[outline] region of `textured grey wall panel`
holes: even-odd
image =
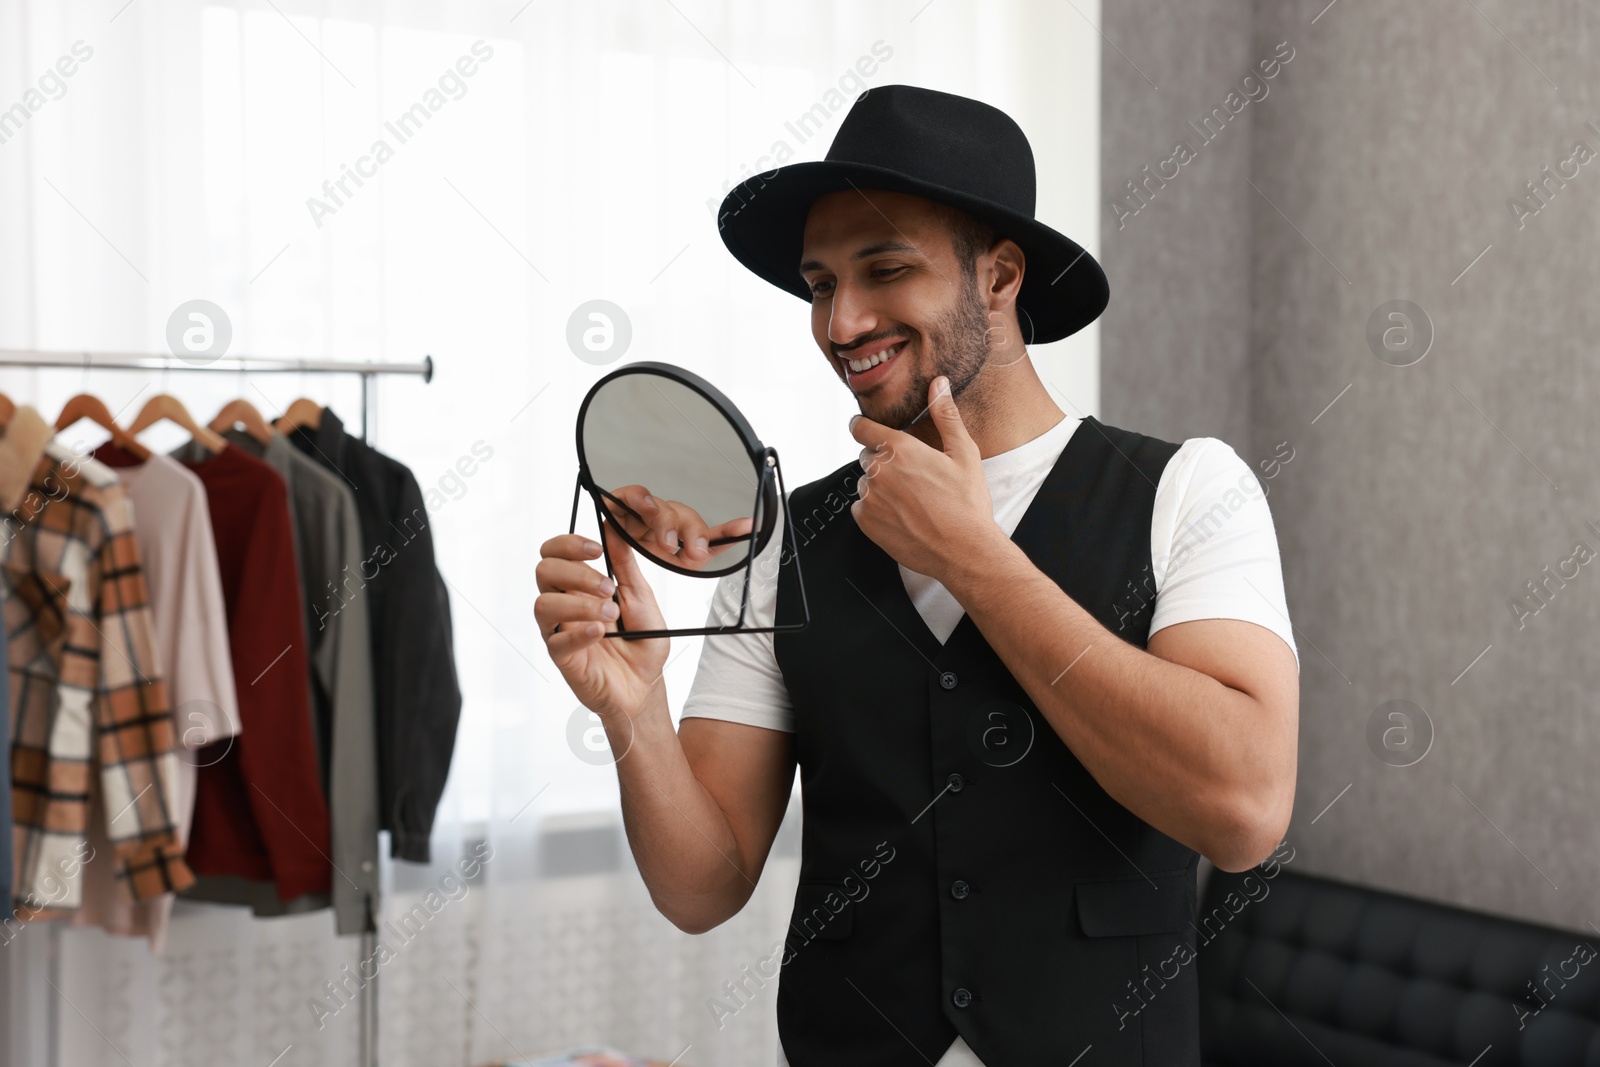
[[[1276,104],[1276,78],[1261,103],[1249,103],[1206,143],[1191,127],[1218,106],[1252,67],[1250,0],[1200,0],[1182,5],[1159,0],[1104,0],[1101,27],[1109,42],[1102,50],[1102,188],[1101,257],[1110,281],[1111,301],[1101,319],[1101,400],[1103,421],[1174,440],[1207,435],[1225,440],[1249,461],[1249,325],[1251,189],[1246,181],[1250,155],[1252,110]],[[1161,178],[1161,164],[1184,139],[1196,154],[1170,181]],[[1147,182],[1146,167],[1155,177],[1137,200],[1129,198],[1126,182]],[[1138,213],[1124,216],[1111,205],[1119,201]]]
[[[1570,155],[1577,140],[1598,151],[1593,3],[1426,0],[1342,0],[1310,24],[1321,4],[1258,3],[1255,49],[1287,38],[1297,46],[1294,76],[1255,118],[1251,178],[1262,191],[1254,206],[1254,442],[1292,441],[1297,452],[1270,497],[1281,540],[1290,611],[1303,636],[1300,782],[1292,836],[1306,870],[1587,931],[1600,919],[1600,704],[1600,568],[1570,563],[1536,614],[1511,607],[1526,585],[1573,555],[1577,541],[1600,551],[1600,430],[1595,407],[1596,283],[1600,278],[1600,160],[1568,167],[1564,189],[1552,181],[1547,203],[1519,220],[1507,202]],[[1375,755],[1366,728],[1376,709],[1391,699],[1415,702],[1432,722],[1433,747],[1412,766],[1390,766]],[[1406,367],[1380,361],[1366,339],[1369,316],[1394,298],[1421,305],[1434,335],[1426,356]]]
[[[1105,32],[1162,87],[1156,94],[1109,45],[1105,50],[1104,196],[1156,153],[1166,130],[1284,40],[1296,50],[1265,99],[1245,109],[1248,158],[1221,137],[1118,233],[1109,208],[1102,235],[1114,296],[1103,327],[1103,405],[1107,420],[1171,437],[1205,434],[1227,438],[1252,464],[1287,440],[1296,456],[1269,485],[1302,662],[1300,772],[1291,839],[1297,869],[1593,933],[1600,920],[1600,555],[1600,386],[1595,373],[1600,318],[1600,138],[1595,42],[1600,6],[1568,0],[1257,2],[1248,34],[1237,4],[1164,5],[1107,0]],[[1424,318],[1383,320],[1398,351],[1369,343],[1369,319],[1393,299],[1420,305]],[[1411,701],[1423,714],[1387,719],[1388,701]],[[1232,340],[1232,324],[1249,315],[1248,343]],[[1196,322],[1208,331],[1178,352]]]

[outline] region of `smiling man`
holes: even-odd
[[[777,976],[778,1063],[802,1067],[1199,1066],[1194,926],[1198,856],[1236,872],[1266,860],[1282,840],[1293,807],[1299,678],[1273,525],[1259,482],[1229,446],[1213,437],[1173,443],[1060,411],[1026,348],[1068,336],[1097,318],[1109,300],[1105,274],[1083,247],[1034,219],[1035,165],[1025,134],[1005,113],[978,101],[911,86],[884,86],[858,98],[824,160],[753,177],[730,193],[719,221],[726,247],[755,274],[806,301],[823,366],[854,393],[860,458],[789,494],[810,623],[800,630],[708,638],[676,732],[658,678],[666,647],[631,650],[555,622],[590,620],[613,627],[609,588],[581,561],[597,554],[569,536],[546,542],[538,613],[553,658],[613,740],[630,845],[657,907],[682,929],[701,933],[739,912],[759,879],[800,768],[803,809],[799,884]],[[753,566],[749,609],[760,623],[799,621],[801,583],[780,532]],[[632,629],[662,625],[633,555],[613,540],[621,614]],[[738,618],[743,571],[719,578],[708,626]]]

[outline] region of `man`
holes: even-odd
[[[608,530],[617,587],[589,566],[600,546],[568,534],[543,545],[536,614],[552,658],[584,704],[600,716],[616,753],[625,824],[636,861],[658,909],[684,931],[703,932],[737,914],[756,886],[800,768],[803,785],[801,872],[777,993],[781,1064],[819,1065],[1199,1065],[1194,919],[1198,855],[1234,872],[1266,860],[1287,829],[1295,779],[1299,675],[1271,519],[1255,476],[1225,443],[1205,437],[1177,445],[1060,412],[1032,365],[1024,345],[1060,339],[1090,323],[1108,303],[1101,268],[1079,245],[1035,220],[1032,149],[1013,120],[981,102],[910,86],[883,86],[858,98],[824,160],[753,177],[729,194],[719,223],[728,249],[756,274],[810,302],[813,334],[830,370],[856,395],[861,459],[792,492],[787,506],[811,620],[802,630],[708,638],[676,733],[660,679],[668,642],[600,639],[620,611],[630,629],[664,626],[635,556]],[[773,537],[777,579],[750,583],[755,619],[799,620],[801,587],[788,547]],[[708,626],[734,620],[743,589],[743,571],[720,579]],[[692,535],[677,553],[691,567],[709,556]]]

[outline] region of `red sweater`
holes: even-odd
[[[281,476],[262,461],[231,445],[212,458],[184,463],[205,485],[216,544],[241,724],[241,734],[187,754],[199,765],[196,807],[186,858],[191,869],[200,874],[233,875],[274,883],[280,900],[331,889],[330,818],[320,783],[309,708],[308,655],[287,488]]]

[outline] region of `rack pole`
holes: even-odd
[[[168,355],[48,351],[0,350],[0,366],[41,367],[83,370],[101,369],[118,370],[223,371],[235,373],[316,373],[373,375],[396,374],[420,376],[426,382],[431,380],[433,369],[431,355],[416,362],[380,362],[314,359],[287,359],[225,356],[199,361],[199,357],[183,358]]]
[[[374,375],[364,372],[361,376],[362,385],[361,408],[361,435],[363,440],[369,442],[376,433],[377,395],[377,380]]]
[[[362,986],[359,1018],[361,1034],[361,1067],[379,1067],[379,1025],[378,1018],[380,969],[373,963],[371,979]],[[361,376],[361,439],[369,444],[373,433],[377,402],[376,375],[363,372]],[[358,973],[365,961],[374,959],[376,952],[376,919],[370,898],[365,909],[365,923],[360,939],[361,952]],[[432,368],[430,356],[424,381],[430,380]]]

